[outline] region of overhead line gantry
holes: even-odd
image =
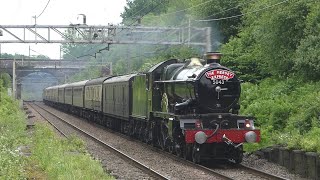
[[[69,25],[0,25],[0,29],[2,36],[0,36],[0,43],[65,43],[88,44],[138,44],[161,45],[180,45],[184,44],[188,45],[201,46],[205,47],[207,51],[211,51],[211,29],[208,27],[202,28],[190,27],[155,27],[133,26],[119,26],[113,25],[101,26],[103,25],[93,26],[82,24],[75,25],[71,24]]]

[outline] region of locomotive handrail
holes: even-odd
[[[183,82],[188,83],[196,81],[193,79],[188,79],[186,80],[168,80],[158,81],[154,81],[154,83],[163,83],[178,82]]]

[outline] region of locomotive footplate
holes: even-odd
[[[211,130],[203,129],[201,130],[185,130],[185,139],[186,143],[195,143],[196,141],[196,134],[199,132],[204,132],[204,134],[208,137],[205,142],[206,143],[213,143],[218,142],[220,143],[225,141],[223,137],[225,136],[233,143],[242,143],[247,142],[246,137],[246,133],[250,132],[254,132],[256,134],[256,138],[255,142],[260,142],[260,130],[249,130],[239,129],[235,129],[221,130],[223,129],[217,130],[217,132],[213,135],[211,134],[213,134],[214,130]],[[213,136],[209,137],[211,135]]]

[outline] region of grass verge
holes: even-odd
[[[91,157],[86,151],[84,142],[75,136],[67,139],[63,139],[57,138],[53,131],[45,125],[37,124],[34,133],[34,137],[31,160],[33,162],[38,162],[38,167],[45,172],[48,179],[113,179],[113,177],[107,175],[102,168],[100,162],[91,158]]]
[[[90,155],[86,151],[84,142],[78,138],[74,136],[68,139],[62,139],[56,136],[52,129],[47,125],[37,123],[31,134],[26,132],[26,116],[24,112],[19,109],[18,102],[14,101],[3,93],[2,92],[0,100],[0,179],[115,179],[111,176],[106,174],[101,166],[100,162],[92,159]],[[25,151],[31,151],[31,156],[26,156]]]
[[[18,109],[18,103],[13,101],[2,93],[0,96],[0,157],[0,179],[23,179],[25,176],[25,172],[24,168],[27,163],[27,159],[23,156],[21,156],[19,149],[22,146],[30,143],[25,130],[26,126],[25,119],[25,114]]]

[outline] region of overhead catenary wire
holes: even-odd
[[[47,4],[46,5],[42,11],[38,16],[35,17],[38,18],[44,13],[44,12],[48,6],[51,0],[48,0]]]
[[[143,15],[139,18],[142,18],[148,14],[152,11],[154,11],[157,7],[158,9],[159,5],[163,5],[162,4],[161,0],[160,0],[158,4]],[[138,20],[136,20],[127,27],[130,27]],[[122,32],[124,30],[122,29],[118,34]]]
[[[218,12],[204,18],[209,18],[222,13],[225,12],[235,9],[247,4],[251,3],[252,1],[256,1],[254,0],[248,0],[250,1],[246,1],[246,2],[242,4],[238,4],[237,6],[223,10]]]
[[[126,18],[130,18],[133,19],[134,17],[135,16],[148,7],[149,6],[144,6],[144,7],[132,15]],[[134,23],[138,20],[136,19],[135,19]],[[151,3],[150,2],[150,4],[151,4]]]
[[[30,48],[30,50],[38,54],[43,56],[47,57],[49,57],[36,51]]]
[[[280,5],[289,1],[290,0],[285,0],[283,1],[282,1],[278,3],[264,7],[264,8],[259,9],[245,13],[244,13],[237,15],[225,17],[219,18],[208,19],[194,20],[195,21],[202,22],[217,21],[229,19],[239,17],[253,13],[265,10],[266,9],[267,9]]]
[[[159,5],[160,5],[164,4],[160,1],[162,0],[160,0],[158,4],[151,9],[143,15],[139,18],[141,18],[145,16],[150,13],[150,12],[155,10],[155,9],[159,7]],[[101,53],[101,51],[108,49],[110,49],[106,47],[109,47],[109,44],[108,46],[100,49],[96,52],[93,54]],[[87,55],[82,55],[85,56],[94,56],[91,54],[85,54]],[[135,21],[128,26],[131,27],[137,20]],[[122,30],[116,35],[119,35],[119,33],[123,32],[123,28]],[[142,8],[142,9],[138,11],[141,11],[146,8]]]
[[[188,11],[186,10],[192,9],[197,7],[208,3],[214,0],[210,0],[205,2],[204,2],[190,7],[185,9],[180,10],[173,12],[168,13],[160,15],[158,16],[162,17],[160,16],[165,16],[175,14],[181,12]]]

